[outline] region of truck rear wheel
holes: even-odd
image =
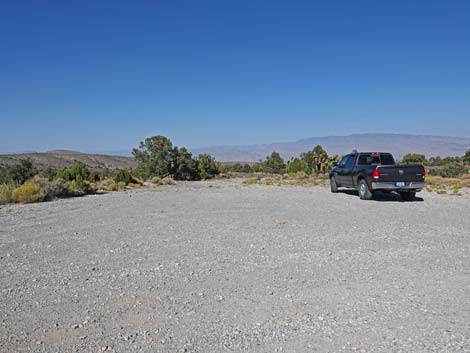
[[[368,200],[372,199],[373,195],[374,194],[370,191],[366,182],[364,179],[361,179],[359,183],[359,193],[360,199],[364,200]]]
[[[414,191],[401,191],[403,192],[398,192],[403,201],[413,201],[415,198],[416,192]]]
[[[331,192],[333,193],[337,193],[338,191],[338,187],[334,176],[333,175],[330,179],[330,184]]]

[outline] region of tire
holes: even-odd
[[[401,191],[403,192],[399,192],[399,194],[403,201],[411,201],[415,200],[415,198],[416,192],[414,191]]]
[[[333,175],[330,179],[330,188],[332,193],[337,193],[338,191],[338,187],[334,176]]]
[[[359,195],[360,199],[364,200],[368,200],[372,199],[373,195],[374,194],[370,191],[366,182],[364,179],[361,179],[359,183]]]

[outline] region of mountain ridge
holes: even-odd
[[[435,156],[445,157],[450,156],[459,156],[464,154],[466,150],[470,149],[470,138],[433,135],[423,135],[388,133],[363,133],[341,136],[332,136],[303,138],[296,141],[249,145],[225,145],[191,149],[194,154],[205,153],[211,154],[218,160],[225,162],[243,161],[254,162],[264,158],[273,151],[279,152],[283,158],[289,159],[309,150],[319,143],[330,155],[336,154],[340,155],[348,153],[353,149],[362,150],[368,150],[385,151],[393,153],[398,159],[407,153],[419,153],[424,154],[428,157]]]
[[[43,152],[21,153],[0,154],[0,165],[10,165],[18,163],[22,159],[29,159],[35,167],[40,169],[55,168],[63,168],[68,167],[75,162],[82,162],[92,169],[102,171],[109,170],[113,170],[117,168],[133,168],[136,164],[134,159],[130,157],[99,154],[84,153],[76,151],[64,150],[52,150],[54,151]]]

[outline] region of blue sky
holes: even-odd
[[[175,144],[196,147],[224,144],[246,144],[287,141],[314,136],[337,135],[361,132],[386,132],[447,135],[470,137],[470,1],[256,1],[46,1],[1,1],[0,9],[0,151],[45,150],[61,148],[88,151],[128,150],[148,135],[163,134],[171,138]]]

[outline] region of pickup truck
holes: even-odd
[[[360,198],[366,200],[372,199],[376,191],[380,191],[389,192],[393,191],[398,193],[404,201],[413,201],[416,193],[425,187],[425,178],[426,174],[425,169],[422,165],[396,165],[392,154],[381,152],[358,152],[354,151],[342,157],[341,161],[336,165],[332,169],[329,173],[331,192],[336,193],[339,187],[344,187],[358,190]]]

